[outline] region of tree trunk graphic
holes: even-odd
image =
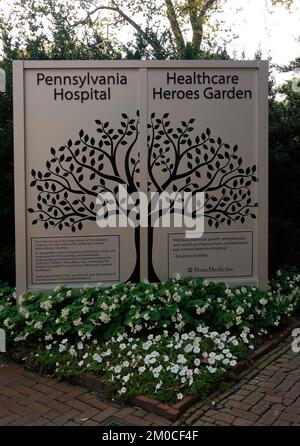
[[[118,196],[118,185],[126,186],[129,194],[139,191],[140,155],[136,149],[139,131],[139,111],[133,119],[122,113],[119,129],[110,128],[110,123],[96,120],[98,137],[90,137],[82,128],[77,139],[71,140],[57,149],[51,148],[51,157],[46,163],[46,172],[31,170],[32,177],[31,186],[37,189],[37,201],[35,209],[27,209],[35,216],[31,224],[43,224],[45,229],[51,228],[68,229],[73,232],[82,230],[85,221],[95,221],[99,217],[95,203],[99,194],[109,193],[115,198],[117,205],[115,213],[129,216],[129,210],[124,210]],[[231,146],[219,137],[213,137],[208,127],[200,136],[194,130],[194,118],[181,122],[176,128],[172,128],[168,112],[159,117],[152,113],[148,125],[148,155],[147,160],[148,180],[148,191],[164,192],[205,192],[204,215],[210,227],[218,228],[222,224],[244,223],[248,217],[256,218],[253,210],[257,205],[251,198],[251,185],[258,180],[255,176],[256,166],[243,167],[243,160],[238,154],[238,145]],[[150,218],[151,202],[148,209],[148,277],[150,281],[159,281],[153,263],[154,228]],[[140,281],[140,227],[135,227],[134,232],[136,259],[135,266],[128,280],[135,282]],[[102,216],[106,219],[109,215],[108,204],[104,202]],[[157,218],[162,217],[159,211]]]

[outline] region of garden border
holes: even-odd
[[[143,395],[128,398],[128,402],[150,412],[164,417],[169,420],[174,421],[178,419],[183,413],[187,409],[199,401],[201,397],[197,395],[189,395],[185,397],[179,402],[172,406],[163,403],[158,400],[153,399]],[[226,378],[231,381],[236,381],[249,367],[253,363],[267,353],[271,351],[279,345],[284,339],[288,337],[293,329],[300,326],[300,316],[295,316],[291,318],[290,323],[286,326],[284,326],[280,333],[274,335],[271,339],[266,341],[263,345],[254,350],[248,359],[239,361],[236,366],[231,369]],[[107,384],[98,377],[94,375],[86,375],[82,376],[76,376],[69,379],[71,383],[85,387],[92,391],[99,393],[103,393],[107,388]],[[211,391],[215,390],[214,386]]]

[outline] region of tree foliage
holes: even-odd
[[[215,12],[222,13],[228,0],[79,0],[75,1],[67,0],[14,0],[11,13],[15,27],[26,29],[35,37],[35,45],[40,40],[44,40],[52,33],[56,43],[55,48],[57,52],[68,52],[72,58],[74,48],[70,41],[70,37],[80,37],[80,41],[85,47],[92,44],[98,46],[107,44],[127,53],[127,49],[123,41],[125,36],[116,31],[123,29],[131,31],[134,36],[133,47],[144,47],[143,57],[159,59],[173,58],[192,59],[203,58],[210,47],[211,33],[208,39],[208,30],[214,32],[220,24],[214,17]],[[267,3],[271,9],[279,5],[283,5],[289,8],[293,5],[294,0],[271,0]],[[240,2],[236,9],[244,8],[244,2]],[[220,46],[225,46],[223,41]]]
[[[74,26],[86,23],[92,19],[97,21],[103,19],[103,13],[110,13],[109,18],[114,27],[126,24],[133,28],[137,36],[145,41],[151,48],[154,58],[159,59],[169,58],[171,54],[174,58],[195,59],[202,57],[204,43],[207,27],[218,26],[218,22],[212,26],[211,19],[214,12],[222,12],[227,0],[105,0],[78,0],[85,13],[85,17],[74,23]],[[271,0],[270,4],[271,8],[277,5],[283,5],[290,9],[294,0]],[[242,1],[238,8],[243,8]]]
[[[300,93],[293,91],[291,80],[279,87],[271,89],[270,104],[270,186],[269,192],[270,208],[270,221],[269,225],[270,235],[270,255],[271,271],[284,263],[300,266],[300,229],[299,225],[300,205],[299,193],[300,185]],[[284,67],[284,71],[300,68],[300,57],[288,67]]]

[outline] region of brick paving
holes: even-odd
[[[184,413],[180,420],[172,424],[191,426],[252,426],[300,426],[300,354],[293,353],[291,349],[291,340],[289,339],[267,354],[254,364],[251,369],[244,373],[240,381],[224,392],[215,392],[206,403],[200,402],[196,404]]]
[[[112,417],[119,419],[131,425],[154,426],[169,426],[171,422],[157,415],[152,414],[137,407],[126,407],[106,401],[87,389],[64,382],[60,382],[55,379],[26,370],[22,366],[6,361],[4,356],[0,354],[0,426],[70,426],[74,425],[93,426],[105,425],[105,421]]]
[[[84,388],[31,372],[18,365],[6,361],[5,357],[0,355],[0,426],[13,425],[17,426],[24,425],[30,426],[53,425],[77,425],[90,426],[105,425],[109,418],[113,417],[135,426],[168,426],[172,424],[176,426],[213,426],[221,425],[225,426],[272,425],[277,426],[300,425],[300,354],[292,353],[290,341],[287,341],[256,362],[252,369],[248,370],[238,383],[234,383],[224,392],[214,392],[206,402],[199,402],[186,411],[180,419],[173,423],[162,417],[148,412],[137,407],[126,407],[107,401]]]

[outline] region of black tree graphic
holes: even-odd
[[[91,137],[81,128],[78,138],[74,141],[70,139],[67,144],[56,149],[52,147],[50,151],[52,158],[46,162],[46,172],[31,170],[33,180],[30,185],[38,190],[37,209],[27,209],[31,213],[37,214],[32,224],[42,222],[45,228],[54,227],[62,230],[64,226],[74,232],[83,228],[84,221],[96,221],[97,215],[95,208],[96,199],[99,194],[107,192],[114,196],[118,207],[114,213],[118,214],[122,209],[122,205],[118,201],[118,185],[126,185],[129,195],[137,191],[139,187],[138,176],[139,172],[140,154],[134,152],[139,132],[139,112],[137,111],[135,118],[129,118],[125,112],[121,114],[122,118],[119,129],[110,128],[110,122],[96,121],[99,138]],[[137,259],[135,267],[129,280],[136,282],[140,276],[139,245],[139,228],[135,229],[135,240]],[[105,201],[104,203],[103,219],[108,217],[108,209],[105,213]]]
[[[135,148],[139,132],[139,112],[133,119],[122,113],[122,120],[118,129],[110,128],[109,122],[96,121],[99,138],[90,137],[84,130],[80,130],[78,138],[57,149],[51,148],[51,159],[46,162],[46,173],[32,171],[33,180],[30,185],[38,190],[37,208],[28,211],[37,215],[32,224],[43,223],[45,227],[69,228],[74,232],[82,229],[84,220],[96,221],[95,200],[99,193],[108,192],[114,195],[118,208],[115,213],[123,212],[122,204],[118,202],[118,184],[126,185],[128,193],[138,192],[140,185],[138,179],[140,159],[140,154],[136,152]],[[194,135],[193,118],[182,122],[176,129],[171,126],[168,112],[161,117],[156,117],[152,112],[148,130],[148,190],[161,193],[165,191],[180,193],[185,192],[205,192],[204,215],[210,227],[239,222],[243,224],[248,217],[256,218],[253,208],[258,205],[251,199],[251,184],[258,180],[255,176],[256,166],[242,168],[243,160],[238,154],[238,145],[232,147],[220,138],[213,137],[209,128],[200,135]],[[158,280],[153,264],[153,243],[154,229],[151,223],[151,211],[153,203],[149,202],[148,211],[148,275],[150,282]],[[140,279],[140,228],[136,227],[135,232],[136,264],[130,280],[135,282]],[[171,205],[171,213],[175,210],[173,201]],[[157,218],[161,217],[163,210],[157,213]],[[107,217],[108,212],[104,212],[102,216]]]
[[[219,137],[215,138],[211,135],[211,131],[208,127],[201,135],[197,134],[193,137],[195,119],[191,118],[187,121],[182,121],[177,128],[172,128],[168,112],[161,117],[156,118],[155,113],[151,113],[151,121],[148,125],[149,132],[148,137],[148,158],[149,190],[176,192],[191,192],[192,196],[199,192],[205,192],[204,214],[209,226],[217,228],[224,223],[229,225],[238,221],[243,224],[248,216],[256,218],[253,208],[257,207],[257,203],[253,202],[251,196],[251,183],[258,181],[255,175],[256,169],[255,165],[246,168],[242,168],[243,160],[238,154],[238,145],[232,147]],[[148,247],[149,280],[154,281],[158,279],[153,266],[152,256],[153,244],[153,228],[149,224]],[[171,212],[175,210],[173,205]]]

